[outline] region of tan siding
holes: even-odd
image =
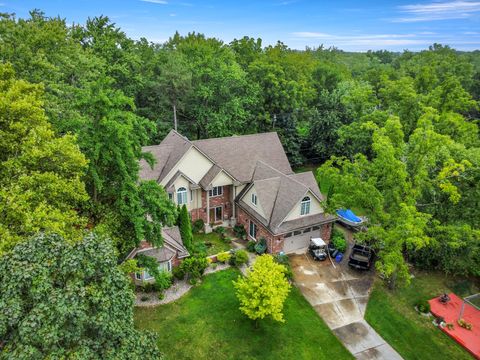
[[[256,194],[255,185],[251,185],[253,186],[246,192],[242,198],[244,202],[248,204],[248,206],[258,213],[259,214],[264,218],[267,219],[267,218],[263,209],[261,205],[260,200],[257,195],[257,205],[252,204],[251,200],[251,196],[252,194]]]
[[[183,173],[193,181],[198,184],[199,182],[208,171],[212,165],[213,165],[211,161],[196,149],[192,146],[186,153],[183,157],[174,167],[169,173],[161,182],[162,185],[166,185],[173,176],[179,171]]]
[[[310,209],[310,211],[309,215],[311,215],[320,214],[324,212],[319,201],[317,200],[311,192],[308,192],[307,196],[309,196],[311,200]],[[301,212],[301,200],[300,200],[291,211],[287,216],[284,221],[288,221],[297,219],[302,217]]]
[[[233,183],[233,182],[232,178],[227,175],[224,171],[221,171],[214,179],[211,184],[213,185],[211,186],[223,186],[232,185]]]

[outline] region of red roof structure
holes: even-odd
[[[476,359],[480,360],[480,311],[454,294],[450,292],[449,296],[451,300],[444,304],[440,302],[439,297],[429,300],[431,311],[436,317],[442,317],[446,323],[451,323],[455,326],[450,330],[447,326],[439,328],[451,337],[473,355]],[[472,324],[472,330],[468,330],[458,325],[459,316],[461,315],[462,305],[464,306],[462,318],[468,323]]]

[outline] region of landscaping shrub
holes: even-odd
[[[222,252],[217,255],[217,260],[220,262],[225,263],[230,260],[231,256],[232,255],[228,252]]]
[[[151,282],[143,282],[141,286],[141,290],[146,293],[150,293],[154,291],[155,291],[155,283]]]
[[[232,239],[231,237],[226,236],[223,238],[223,242],[228,244],[231,243]]]
[[[180,266],[178,266],[173,268],[172,273],[175,278],[179,280],[183,280],[185,276],[185,273],[182,267]]]
[[[149,296],[145,295],[142,295],[140,299],[142,302],[148,301],[149,300]]]
[[[205,223],[204,223],[203,219],[197,219],[192,225],[192,231],[194,234],[198,234],[199,232],[203,231]]]
[[[165,294],[162,292],[161,291],[158,295],[158,299],[161,300],[163,300],[165,298]]]
[[[245,250],[239,250],[234,253],[235,264],[234,262],[235,267],[236,266],[240,266],[247,263],[249,259],[248,254]]]
[[[334,237],[332,240],[333,243],[335,247],[339,252],[344,253],[345,253],[347,245],[346,244],[346,240],[342,237]]]
[[[421,300],[416,303],[416,305],[417,309],[422,313],[426,313],[430,312],[430,304],[425,300]]]
[[[248,253],[244,250],[238,250],[236,251],[231,251],[230,254],[229,264],[233,266],[240,266],[248,262]]]
[[[333,244],[338,251],[342,253],[345,253],[347,246],[347,244],[343,233],[339,230],[335,228],[334,228],[332,232],[332,236],[331,240]]]
[[[203,274],[205,270],[208,266],[208,262],[207,258],[202,256],[198,257],[194,256],[186,259],[182,262],[180,266],[183,270],[186,276],[190,279],[199,279]]]
[[[233,230],[236,237],[240,239],[245,239],[247,234],[245,229],[243,225],[239,224],[238,224],[234,226]]]
[[[162,292],[172,286],[173,281],[173,277],[172,274],[166,271],[160,271],[156,274],[155,278],[155,282],[154,286],[156,291],[161,292]]]
[[[252,240],[250,240],[247,244],[246,249],[247,247],[247,251],[252,252],[252,253],[255,252],[255,248],[256,242]]]
[[[222,226],[217,226],[219,227],[216,227],[213,231],[217,233],[220,237],[220,238],[224,239],[225,237],[226,232],[226,228]]]
[[[293,272],[291,269],[291,267],[288,256],[284,254],[276,254],[275,256],[274,254],[274,259],[277,263],[282,265],[286,267],[285,276],[290,280],[294,279],[293,278]]]

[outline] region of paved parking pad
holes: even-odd
[[[364,319],[370,289],[373,283],[374,275],[373,271],[365,272],[359,272],[348,267],[346,260],[334,267],[330,261],[316,262],[306,253],[289,255],[296,284],[305,297],[336,335],[357,359],[386,359],[391,360],[402,359],[398,353],[389,345],[385,341]]]

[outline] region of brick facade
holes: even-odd
[[[219,206],[223,206],[223,220],[229,220],[233,215],[233,204],[231,198],[232,185],[228,186],[223,186],[223,192],[221,196],[210,197],[209,202],[210,208],[214,208]],[[207,224],[207,201],[208,191],[202,190],[202,206],[198,209],[194,209],[190,211],[192,222],[201,219]],[[215,219],[210,219],[211,224]]]
[[[283,250],[284,240],[282,235],[275,236],[269,231],[265,227],[241,208],[237,206],[237,223],[244,226],[248,235],[249,229],[249,220],[256,224],[257,230],[256,241],[260,240],[263,236],[267,243],[267,253],[277,253]]]
[[[267,227],[264,226],[251,216],[247,212],[241,208],[237,206],[237,223],[244,226],[248,235],[249,229],[249,222],[251,221],[256,224],[257,228],[257,232],[256,241],[263,237],[267,242],[267,253],[278,253],[283,251],[284,241],[283,235],[274,235],[265,228]],[[322,239],[328,243],[330,241],[332,229],[332,223],[329,223],[321,225],[320,232]]]
[[[332,230],[332,223],[328,223],[323,225],[322,225],[320,230],[321,236],[322,239],[326,242],[330,242]]]

